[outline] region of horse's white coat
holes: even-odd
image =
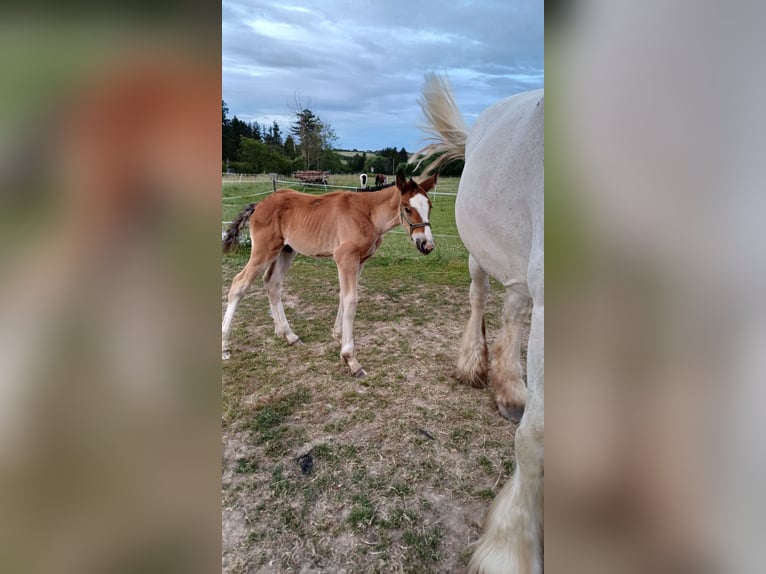
[[[461,358],[485,371],[476,377],[486,377],[486,354],[482,320],[488,273],[505,286],[504,323],[492,371],[492,384],[501,412],[508,415],[526,402],[526,408],[515,438],[516,472],[497,497],[488,514],[483,535],[477,543],[469,568],[470,572],[493,573],[542,573],[544,381],[544,186],[543,167],[544,145],[544,99],[542,90],[519,94],[500,101],[484,111],[470,130],[465,131],[464,123],[447,86],[434,75],[427,82],[422,105],[431,124],[428,129],[438,141],[423,150],[425,156],[446,151],[458,158],[464,151],[465,165],[456,200],[456,220],[459,233],[471,256],[472,287],[471,292],[472,314],[461,345]],[[527,362],[527,399],[524,393],[519,352],[521,322],[531,303],[532,313]]]

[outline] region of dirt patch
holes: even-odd
[[[289,277],[285,288],[289,322],[305,344],[291,347],[274,336],[265,296],[257,292],[243,301],[232,335],[232,359],[224,365],[223,546],[223,572],[452,572],[464,570],[469,558],[468,545],[478,538],[488,506],[513,471],[512,443],[515,427],[499,416],[490,391],[463,387],[452,378],[457,347],[469,311],[467,284],[419,284],[417,288],[390,281],[384,274],[367,282],[361,294],[355,327],[356,354],[369,375],[361,380],[351,377],[339,357],[339,344],[329,336],[337,308],[335,269],[319,267]],[[499,324],[501,297],[495,289],[486,306],[490,345]],[[311,455],[311,472],[307,472],[306,455]]]

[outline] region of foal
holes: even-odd
[[[339,305],[332,336],[341,339],[341,357],[356,377],[366,374],[354,354],[353,327],[358,297],[358,281],[365,262],[374,254],[382,242],[382,236],[400,222],[421,253],[428,254],[435,248],[429,221],[431,203],[427,193],[436,183],[436,174],[419,184],[398,171],[395,185],[372,193],[352,193],[339,191],[321,195],[310,195],[286,189],[277,190],[261,202],[247,206],[229,228],[223,243],[224,251],[228,252],[235,243],[241,230],[248,221],[252,245],[250,258],[244,269],[234,278],[228,297],[228,304],[222,324],[222,358],[230,359],[229,334],[236,309],[241,299],[256,277],[262,273],[275,325],[275,333],[293,344],[300,341],[287,322],[281,298],[283,279],[296,253],[314,257],[332,257],[337,264],[340,286]]]

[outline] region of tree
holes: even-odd
[[[354,156],[349,159],[348,164],[350,172],[355,173],[359,173],[364,171],[364,166],[366,158],[366,154],[361,155],[357,152]]]
[[[222,99],[222,159],[225,161],[229,160],[233,161],[236,159],[236,155],[239,142],[238,139],[234,139],[231,123],[231,121],[228,117],[229,109],[225,101]]]
[[[296,137],[298,141],[298,147],[304,159],[304,169],[317,169],[322,149],[322,122],[310,109],[306,108],[296,113],[296,118],[292,125],[291,131]]]
[[[324,150],[331,150],[335,149],[338,139],[335,131],[328,122],[321,122],[321,134],[322,146]]]
[[[264,142],[272,147],[283,147],[281,132],[278,124],[275,120],[269,128],[264,137]]]
[[[224,128],[228,126],[230,122],[227,116],[229,111],[228,105],[226,104],[225,100],[222,100],[222,125]]]
[[[465,163],[463,159],[458,159],[445,163],[439,170],[439,174],[444,176],[457,177],[461,176]]]
[[[376,173],[384,174],[388,172],[392,167],[391,162],[385,157],[380,155],[376,155],[370,162],[367,170]]]
[[[346,163],[341,155],[329,149],[323,149],[320,163],[321,169],[330,171],[334,173],[342,173],[348,170]]]
[[[298,150],[303,158],[303,169],[328,169],[327,162],[335,164],[335,160],[325,153],[334,148],[338,139],[334,130],[328,122],[323,121],[307,106],[303,106],[300,100],[296,95],[293,108],[295,118],[291,125],[291,133],[296,137]]]
[[[457,177],[461,176],[465,163],[463,159],[454,159],[443,164],[438,170],[439,175],[450,177]],[[421,174],[426,166],[424,163],[417,164],[417,163],[409,164],[410,168],[409,169],[416,175]]]
[[[239,148],[240,142],[243,137],[248,138],[252,138],[252,131],[249,125],[235,116],[232,118],[230,127],[231,131],[231,136],[235,150],[234,156],[239,160],[243,159],[237,155],[237,149]]]
[[[250,170],[254,173],[261,173],[266,171],[267,165],[269,158],[269,150],[267,145],[260,141],[250,138],[242,137],[238,152],[239,161],[250,164]]]
[[[286,155],[289,159],[294,160],[297,156],[297,151],[296,147],[295,140],[292,134],[288,134],[285,139],[283,147]]]
[[[404,172],[405,176],[410,177],[414,175],[419,175],[420,170],[415,170],[415,164],[411,163],[404,162],[400,162],[397,167],[396,172],[400,171],[400,170]]]
[[[262,128],[257,121],[254,121],[249,124],[250,134],[251,135],[247,136],[259,141],[263,141],[262,132]]]
[[[285,175],[293,171],[291,160],[283,153],[282,149],[251,138],[243,137],[241,140],[238,154],[241,161],[249,166],[248,171],[255,173],[279,173]]]
[[[398,163],[404,163],[408,162],[409,158],[409,154],[403,146],[398,153]]]
[[[368,164],[368,169],[374,166],[376,173],[396,173],[398,164],[406,163],[408,159],[408,154],[405,148],[398,150],[394,147],[386,147],[375,152],[377,158]]]

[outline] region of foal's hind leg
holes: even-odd
[[[470,290],[471,315],[464,331],[460,346],[457,364],[457,378],[462,382],[477,388],[486,387],[489,362],[483,315],[489,289],[489,280],[487,274],[473,257],[469,255],[469,269],[472,279]]]
[[[256,253],[254,250],[249,261],[241,272],[235,276],[228,294],[228,302],[222,325],[222,359],[229,359],[231,355],[229,347],[229,339],[231,327],[236,310],[240,301],[251,285],[255,278],[263,272],[279,253],[279,250],[274,250]]]
[[[281,297],[283,282],[284,278],[289,267],[296,254],[292,249],[288,250],[283,249],[278,256],[267,269],[264,275],[264,281],[273,318],[275,322],[275,333],[279,336],[284,336],[288,343],[293,344],[300,341],[299,337],[292,331],[287,320],[285,315]]]
[[[498,408],[502,416],[515,422],[521,419],[526,402],[527,390],[523,378],[523,372],[520,353],[522,337],[522,328],[524,321],[529,315],[532,301],[525,287],[517,286],[511,286],[505,289],[502,328],[497,338],[495,346],[491,374],[491,387],[494,391]]]

